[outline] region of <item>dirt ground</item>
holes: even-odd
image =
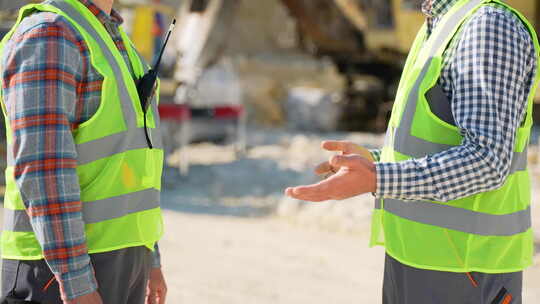
[[[167,235],[162,242],[165,270],[170,286],[170,303],[240,303],[377,303],[380,297],[383,251],[379,249],[369,250],[364,239],[351,236],[305,229],[275,218],[255,219],[185,214],[169,212],[165,214],[167,223],[176,222],[181,229]]]
[[[164,268],[169,284],[169,303],[226,304],[252,304],[280,303],[284,304],[371,303],[381,303],[381,293],[384,251],[381,247],[368,249],[366,236],[352,235],[305,228],[275,217],[256,219],[223,216],[193,215],[167,211],[165,215],[168,232],[162,242]],[[540,296],[540,260],[537,264],[525,272],[524,303],[537,303]]]

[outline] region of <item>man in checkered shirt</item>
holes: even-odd
[[[396,163],[380,162],[380,150],[369,151],[350,142],[327,141],[323,143],[323,148],[343,153],[316,167],[316,172],[320,174],[338,172],[333,176],[313,185],[286,188],[286,194],[294,198],[311,201],[339,200],[370,192],[381,198],[396,198],[401,200],[446,202],[497,189],[503,185],[510,172],[517,131],[525,117],[528,97],[535,82],[537,66],[537,56],[531,35],[525,25],[515,14],[499,4],[490,4],[482,7],[465,23],[443,55],[443,67],[438,83],[451,105],[451,114],[464,139],[460,145],[432,155]],[[402,264],[387,254],[383,292],[383,303],[492,303],[493,291],[497,292],[503,285],[513,296],[513,303],[521,303],[522,273],[500,274],[473,273],[473,278],[480,286],[474,297],[467,296],[471,282],[461,273],[450,273],[415,268]],[[421,9],[427,17],[427,33],[431,33],[441,19],[459,0],[424,0]],[[466,94],[478,91],[482,94]]]

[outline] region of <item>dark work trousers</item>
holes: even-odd
[[[477,284],[476,288],[465,273],[458,273],[426,270],[414,268],[403,264],[386,254],[383,288],[383,304],[501,304],[522,304],[522,272],[498,274],[491,274],[472,272],[471,276]],[[512,302],[504,302],[509,293],[512,297]]]
[[[152,255],[151,251],[145,247],[133,247],[114,251],[90,255],[98,284],[98,291],[102,298],[104,304],[144,304],[147,283],[151,267]],[[29,300],[44,304],[62,304],[59,293],[58,283],[53,279],[53,275],[44,260],[28,261],[10,260],[4,259],[2,266],[2,296],[7,295],[15,286],[15,298],[23,300]]]

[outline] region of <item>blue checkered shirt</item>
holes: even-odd
[[[463,138],[462,144],[442,152],[419,159],[413,159],[397,163],[376,162],[377,180],[376,196],[406,200],[432,200],[445,202],[496,189],[502,186],[509,174],[515,142],[516,131],[524,120],[528,95],[535,79],[537,57],[530,34],[518,17],[504,7],[496,4],[490,4],[479,9],[465,25],[444,54],[444,63],[439,82],[451,103],[452,113]],[[428,31],[431,32],[441,18],[458,0],[426,0],[422,7],[428,18]],[[379,161],[380,151],[374,151],[374,157]]]

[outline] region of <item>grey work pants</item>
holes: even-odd
[[[90,255],[98,285],[98,291],[102,298],[104,304],[144,304],[146,288],[152,260],[151,251],[145,247],[133,247],[114,251]],[[53,280],[51,285],[46,284],[53,279],[53,275],[44,260],[28,261],[10,260],[4,259],[2,266],[2,296],[7,295],[15,286],[15,294],[17,299],[32,301],[44,304],[62,304],[59,293],[59,287],[57,282]]]
[[[502,303],[504,289],[514,297],[510,304],[522,304],[522,272],[495,274],[478,273],[474,272],[470,274],[479,286],[475,287],[465,273],[457,273],[427,270],[414,268],[403,264],[386,254],[383,287],[383,304],[498,304]]]

